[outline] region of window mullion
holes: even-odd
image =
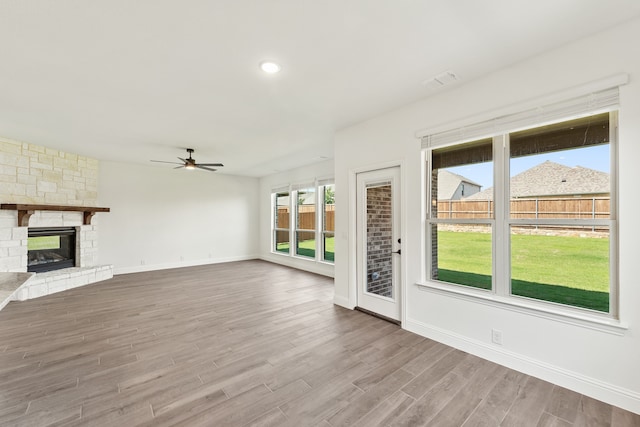
[[[297,232],[296,234],[297,226],[297,207],[298,191],[296,190],[290,192],[289,205],[289,255],[292,256],[295,254],[297,245]]]
[[[508,135],[498,135],[493,138],[494,174],[494,211],[493,268],[494,266],[493,282],[495,293],[502,296],[508,296],[510,292],[509,232],[509,225],[507,219],[509,215],[509,176]]]
[[[322,255],[324,251],[323,244],[322,234],[323,224],[323,213],[325,208],[324,205],[324,195],[325,193],[324,186],[316,186],[316,192],[315,227],[315,260],[318,261],[322,260]]]
[[[618,111],[613,111],[609,113],[610,149],[610,169],[612,178],[610,183],[611,187],[610,192],[610,243],[609,247],[610,264],[609,308],[610,313],[615,319],[619,318],[619,293],[618,289],[619,285],[618,268],[618,228],[617,224],[618,214],[618,173],[617,169],[618,159]]]
[[[272,231],[271,235],[270,252],[277,252],[277,230],[278,226],[277,221],[277,193],[273,193],[271,196],[271,225]]]

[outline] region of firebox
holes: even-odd
[[[75,227],[53,227],[49,228],[28,228],[28,257],[27,272],[40,272],[56,270],[75,266],[76,231]]]

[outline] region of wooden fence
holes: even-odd
[[[511,199],[510,204],[510,210],[512,218],[525,219],[608,219],[610,215],[610,199],[606,197],[594,197],[590,198],[550,198],[528,199]],[[437,202],[437,218],[442,219],[461,219],[488,218],[493,216],[494,202],[489,200],[443,200]]]
[[[299,220],[297,228],[305,230],[316,230],[316,213],[315,206],[302,205],[298,207],[298,214]],[[335,205],[326,205],[324,218],[325,222],[324,230],[331,232],[335,231]],[[278,228],[289,228],[290,215],[288,207],[280,207],[277,211],[277,220]],[[288,242],[289,240],[288,232],[284,231],[278,231],[276,234],[276,242],[279,243]]]

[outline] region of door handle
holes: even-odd
[[[399,255],[401,254],[401,249],[396,250],[398,251],[391,252]]]

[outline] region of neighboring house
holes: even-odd
[[[481,185],[463,176],[452,173],[444,169],[438,169],[438,200],[459,200],[470,196],[481,191]]]
[[[304,192],[302,189],[298,194],[298,200],[297,205],[315,205],[316,199],[316,192]],[[280,207],[286,206],[287,208],[289,205],[289,196],[285,196],[279,198]]]
[[[546,161],[511,178],[510,185],[512,198],[540,198],[563,197],[588,197],[609,196],[610,186],[610,177],[608,173],[603,172],[579,166],[571,167],[550,161]],[[469,197],[470,200],[492,200],[494,188],[490,187]]]

